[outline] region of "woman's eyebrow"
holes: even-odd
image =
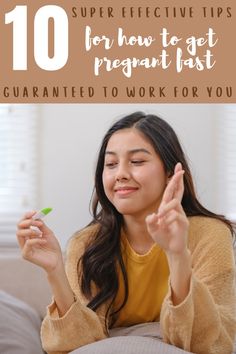
[[[129,155],[137,153],[141,152],[151,155],[151,153],[147,150],[143,148],[138,148],[130,150],[129,149],[128,154],[131,154]],[[117,155],[117,153],[113,151],[108,150],[104,152],[106,153],[104,154],[109,155]]]

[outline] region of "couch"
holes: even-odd
[[[49,303],[51,298],[49,286],[47,283],[46,277],[43,270],[22,259],[19,249],[8,249],[2,248],[0,251],[0,354],[43,354],[39,335],[42,318],[44,317],[47,304]]]
[[[51,295],[45,272],[38,267],[22,259],[19,249],[0,250],[0,354],[44,354],[40,341],[40,325],[46,311],[46,306],[51,302]],[[188,352],[163,343],[158,334],[158,324],[149,323],[149,324],[133,326],[125,329],[123,328],[111,330],[110,338],[94,343],[87,345],[72,352],[74,354],[160,354],[183,354]]]
[[[19,249],[5,249],[2,253],[0,248],[0,290],[3,290],[15,297],[25,302],[31,306],[37,313],[41,318],[45,315],[46,307],[49,303],[51,298],[50,289],[44,271],[38,267],[22,259]]]

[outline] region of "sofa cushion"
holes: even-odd
[[[84,346],[70,353],[71,354],[120,354],[122,353],[129,354],[183,354],[188,352],[162,342],[157,339],[139,336],[134,336],[122,336],[114,337],[106,339],[90,344]]]
[[[3,291],[0,291],[0,354],[42,354],[44,353],[41,346],[40,335],[40,331],[41,321],[39,316],[35,310],[22,301]]]

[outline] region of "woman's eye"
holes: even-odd
[[[118,164],[115,162],[107,162],[106,164],[105,162],[105,167],[109,168],[113,168]]]
[[[144,163],[146,161],[142,160],[132,160],[131,163],[135,165],[140,165]]]

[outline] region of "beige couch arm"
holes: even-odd
[[[6,250],[0,248],[0,290],[3,290],[20,299],[27,303],[35,309],[41,317],[44,317],[46,310],[46,306],[50,303],[51,299],[51,295],[45,272],[43,270],[27,261],[22,259],[19,249]]]

